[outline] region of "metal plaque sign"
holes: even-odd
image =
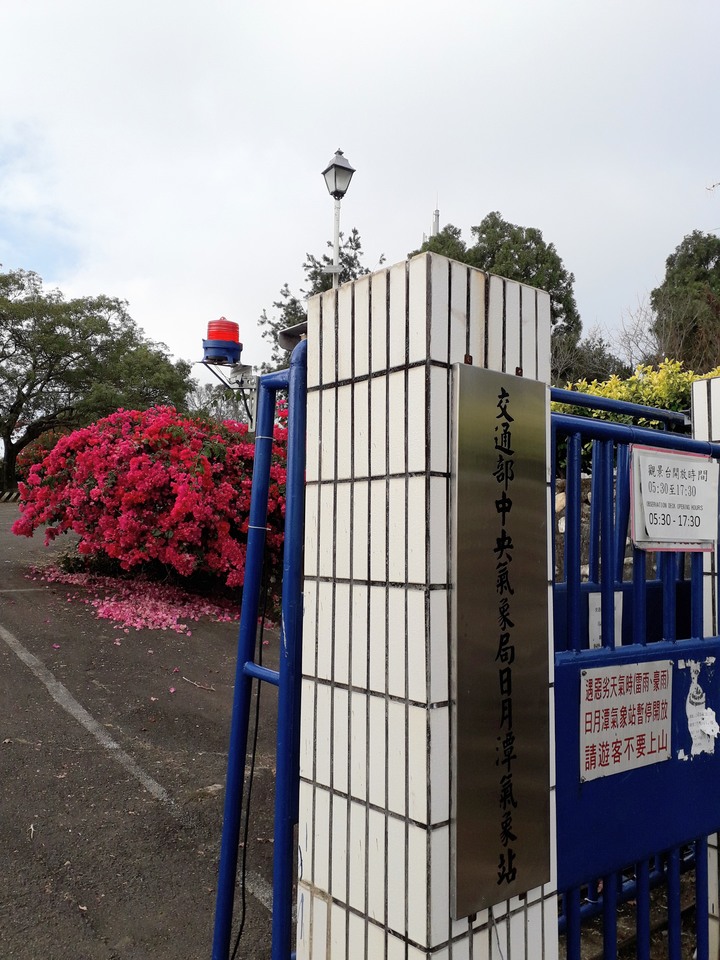
[[[709,458],[697,455],[673,453],[665,450],[635,445],[632,449],[631,469],[632,473],[631,495],[632,499],[632,536],[634,544],[642,549],[699,551],[712,549],[717,538],[718,526],[718,463]]]
[[[548,566],[547,551],[547,394],[545,384],[466,365],[454,366],[452,549],[453,570],[452,657],[453,778],[452,835],[453,916],[459,919],[548,882],[550,875]]]
[[[642,663],[633,663],[583,670],[581,680],[580,733],[580,778],[582,782],[624,772],[670,759],[671,753],[672,685],[673,661],[660,660]]]

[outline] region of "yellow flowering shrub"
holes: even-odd
[[[604,381],[581,379],[574,383],[568,383],[567,388],[583,393],[625,402],[630,402],[667,410],[684,411],[691,407],[691,385],[694,381],[720,376],[720,366],[702,375],[684,369],[683,361],[665,359],[656,368],[652,365],[638,365],[634,373],[626,380],[614,375]],[[594,411],[568,404],[552,403],[553,411],[594,417],[601,419],[624,421],[628,419],[608,412]]]

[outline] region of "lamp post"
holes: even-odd
[[[341,200],[347,191],[355,170],[345,158],[342,151],[338,149],[326,168],[322,171],[329,193],[334,199],[334,243],[333,266],[325,270],[333,275],[333,288],[337,288],[339,284],[340,264],[339,243],[340,210]]]

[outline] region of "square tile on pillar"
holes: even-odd
[[[369,427],[370,435],[369,441],[370,453],[370,476],[384,476],[387,471],[388,446],[387,376],[376,376],[371,378],[369,382],[370,404],[370,423]]]
[[[367,809],[365,805],[351,800],[349,806],[350,830],[349,836],[348,859],[349,871],[348,904],[355,909],[364,914],[366,910],[366,893],[367,883],[365,858],[367,834]]]
[[[367,581],[370,577],[370,560],[369,539],[370,505],[369,501],[370,491],[369,481],[354,481],[352,489],[352,529],[353,533],[351,549],[352,571],[352,578],[357,581]]]
[[[306,577],[317,577],[318,555],[319,519],[319,503],[320,487],[316,484],[307,484],[305,491],[305,521],[304,544],[304,573]]]
[[[387,422],[388,438],[388,459],[389,471],[391,475],[405,473],[406,469],[406,439],[408,431],[408,426],[407,422],[408,412],[406,397],[405,370],[389,373],[387,380],[388,398]]]
[[[429,789],[427,767],[428,735],[429,731],[428,710],[422,706],[410,705],[407,709],[407,727],[408,803],[407,814],[409,818],[423,824],[428,823],[428,793]]]
[[[319,341],[320,351],[320,373],[321,383],[325,385],[336,383],[337,347],[336,314],[336,291],[331,290],[319,295],[320,305]]]
[[[406,468],[409,473],[417,473],[425,471],[427,462],[427,448],[429,444],[429,438],[426,425],[426,411],[428,401],[426,383],[427,371],[426,366],[410,368],[407,372],[408,441],[407,448],[407,461]]]
[[[354,337],[353,284],[343,284],[338,288],[337,359],[337,377],[340,381],[349,379],[353,373],[353,366],[352,362],[355,349]]]
[[[353,437],[354,422],[353,413],[353,387],[348,385],[338,387],[336,400],[337,406],[337,477],[341,480],[350,479],[353,475],[353,456],[354,452]]]
[[[393,697],[406,698],[406,659],[407,655],[406,636],[406,590],[400,587],[389,587],[387,591],[387,614],[388,632],[387,655],[387,691]]]
[[[426,830],[414,824],[409,824],[407,830],[408,865],[407,870],[407,891],[408,935],[411,940],[423,946],[428,946],[428,835]]]
[[[369,689],[378,693],[385,693],[387,681],[386,650],[386,588],[379,586],[371,586],[370,591],[369,660],[369,676],[368,681]]]
[[[303,679],[301,685],[300,749],[299,757],[300,765],[300,776],[312,780],[314,773],[315,714],[315,680]]]
[[[320,438],[320,392],[316,390],[307,393],[307,437]],[[319,479],[319,459],[320,443],[314,443],[312,447],[308,444],[306,452],[306,483],[310,483]]]
[[[318,682],[316,686],[315,747],[315,761],[314,778],[316,782],[325,786],[329,786],[331,782],[331,736],[332,732],[331,719],[331,698],[332,690],[330,686]]]
[[[407,686],[408,696],[410,700],[422,703],[427,703],[427,657],[426,634],[428,624],[429,596],[427,591],[423,589],[412,589],[407,591],[406,597],[407,611],[407,631],[406,635],[407,657]]]
[[[368,835],[367,839],[368,865],[368,916],[379,923],[384,923],[386,899],[386,814],[369,808],[368,813]]]
[[[351,757],[351,751],[354,747],[349,738],[349,697],[348,690],[342,687],[333,687],[332,692],[332,703],[333,707],[332,720],[332,744],[331,751],[332,763],[331,768],[332,788],[343,793],[348,793],[348,761]]]
[[[404,821],[393,817],[388,817],[387,824],[387,894],[388,926],[390,931],[403,938],[406,930],[406,825]]]
[[[413,584],[426,584],[428,580],[428,540],[426,497],[426,480],[424,476],[408,477],[407,486],[408,517],[407,532],[407,582]]]
[[[335,590],[334,625],[334,636],[333,641],[334,661],[333,678],[336,683],[349,684],[349,661],[353,639],[351,631],[350,608],[350,583],[337,582],[334,586]]]
[[[314,820],[313,824],[314,840],[312,852],[312,860],[311,873],[314,885],[321,890],[328,890],[329,880],[329,868],[331,827],[330,822],[330,792],[322,787],[315,787],[314,794]]]
[[[450,267],[449,344],[448,359],[450,363],[463,362],[468,350],[468,279],[470,268],[463,264],[451,260]]]
[[[330,942],[331,952],[329,960],[348,960],[346,949],[348,940],[348,932],[347,928],[348,920],[348,913],[346,909],[334,902],[331,907],[331,923]]]
[[[472,359],[472,365],[480,367],[486,367],[485,344],[487,323],[486,310],[486,285],[487,279],[484,273],[478,270],[471,270],[469,277],[469,310],[468,323],[469,331],[468,352]]]
[[[312,904],[311,950],[312,960],[332,960],[327,955],[328,923],[329,918],[328,916],[329,904],[325,899],[313,895]]]
[[[448,821],[450,817],[450,719],[449,707],[441,706],[430,709],[428,713],[429,722],[430,758],[430,782],[429,786],[430,802],[430,823],[440,823]]]
[[[334,578],[335,540],[334,518],[335,510],[333,485],[323,483],[320,487],[319,504],[319,516],[318,531],[319,541],[317,557],[317,575],[321,577]]]
[[[317,631],[315,637],[315,650],[316,658],[313,670],[307,671],[310,673],[314,672],[318,678],[329,680],[332,676],[333,668],[333,638],[334,634],[333,593],[334,585],[327,581],[318,581],[316,585],[317,625]],[[304,641],[310,650],[312,634],[306,636]]]
[[[374,581],[386,581],[387,577],[387,493],[386,480],[373,480],[370,485],[370,539],[369,546],[370,568],[370,579]]]
[[[354,286],[354,366],[353,375],[356,379],[365,376],[369,373],[370,349],[370,289],[371,281],[370,276],[364,276],[355,281]]]
[[[389,282],[389,322],[388,326],[389,362],[390,368],[397,367],[406,363],[407,351],[407,306],[406,287],[407,279],[406,264],[402,262],[395,265],[388,270]]]
[[[350,695],[350,742],[349,746],[350,766],[350,777],[349,792],[353,798],[364,801],[367,796],[367,775],[368,753],[367,737],[368,719],[368,698],[367,694],[354,691]]]
[[[370,695],[369,700],[369,741],[373,748],[369,752],[368,789],[368,799],[371,804],[383,808],[386,803],[386,759],[387,737],[387,724],[386,701],[384,697]]]
[[[428,411],[428,439],[430,447],[430,469],[435,472],[448,473],[450,469],[449,456],[449,440],[451,432],[449,391],[450,387],[450,373],[446,368],[436,367],[430,367],[430,393]]]
[[[387,329],[388,324],[387,311],[387,300],[388,270],[383,270],[373,274],[370,279],[371,289],[370,334],[371,370],[377,372],[388,368],[388,352]]]
[[[352,434],[353,452],[353,478],[357,479],[369,476],[370,413],[369,408],[369,381],[356,382],[350,389],[353,389],[352,418],[347,423]]]
[[[430,686],[430,703],[448,702],[449,697],[449,609],[450,595],[448,590],[430,590],[429,597],[430,620],[429,625],[429,664]]]
[[[406,535],[406,478],[391,478],[388,487],[388,530],[387,579],[392,583],[403,583],[407,582],[406,561],[407,546]]]
[[[335,899],[343,902],[347,901],[348,843],[348,802],[346,798],[333,795],[331,800],[332,806],[332,844],[330,864],[330,874],[329,893]]]
[[[351,595],[351,621],[352,643],[350,671],[350,684],[354,687],[366,689],[368,685],[367,681],[368,673],[368,651],[369,647],[368,626],[369,588],[365,585],[356,582],[352,584]]]
[[[337,483],[335,488],[336,496],[335,510],[336,516],[335,534],[334,539],[335,563],[334,576],[340,579],[350,579],[350,565],[352,526],[351,495],[353,485],[349,482]]]
[[[319,478],[323,480],[329,480],[336,478],[336,441],[338,428],[337,415],[336,390],[332,388],[320,390],[320,431],[319,460]]]
[[[406,741],[407,729],[406,704],[391,700],[387,702],[388,716],[387,740],[388,746],[388,810],[404,817],[406,813],[406,774],[407,760]]]
[[[517,368],[522,366],[521,343],[520,287],[518,283],[508,281],[505,285],[505,319],[504,369],[507,373],[514,374]]]
[[[312,867],[313,839],[314,791],[313,785],[301,779],[299,786],[298,851],[298,865],[297,870],[298,880],[313,883]]]

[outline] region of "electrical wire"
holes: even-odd
[[[256,688],[256,696],[253,735],[249,763],[248,785],[244,798],[245,816],[242,840],[243,846],[240,871],[240,887],[241,905],[239,927],[230,960],[235,960],[244,928],[246,917],[246,893],[247,859],[252,790],[255,768],[259,727],[261,680],[255,680]],[[262,611],[260,622],[257,664],[262,665],[263,640],[268,598],[268,578],[266,574],[263,583]]]

